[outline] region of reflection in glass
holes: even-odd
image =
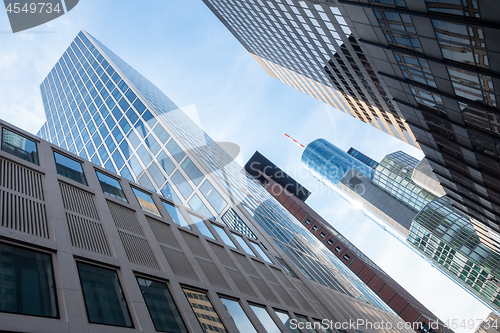
[[[237,241],[246,253],[252,256],[256,256],[254,252],[252,250],[247,244],[241,236],[233,233],[233,236]]]
[[[183,288],[183,290],[203,330],[203,332],[207,333],[216,332],[223,333],[227,332],[219,317],[217,313],[213,307],[208,297],[205,293]]]
[[[179,162],[184,158],[185,154],[184,152],[176,142],[172,139],[166,145],[167,150],[171,153],[172,157],[178,162]]]
[[[215,239],[215,238],[210,230],[205,223],[203,219],[197,216],[190,214],[189,214],[194,223],[200,232],[202,234],[210,238]]]
[[[103,192],[106,194],[123,201],[128,202],[125,195],[123,191],[120,183],[118,180],[98,171],[96,171],[97,176],[101,186]]]
[[[54,152],[55,159],[57,172],[58,174],[66,177],[85,185],[87,185],[87,183],[83,170],[81,163],[73,159],[61,154]]]
[[[214,224],[212,224],[213,227],[225,244],[230,246],[234,248],[237,248],[230,238],[229,237],[224,229],[224,228],[221,227]]]
[[[271,260],[261,248],[258,244],[251,242],[250,243],[252,246],[266,262],[273,264],[273,262]]]
[[[259,319],[262,325],[266,330],[267,333],[280,333],[279,329],[267,311],[264,307],[254,305],[250,305],[251,308]]]
[[[0,312],[5,312],[54,318],[59,317],[58,313],[57,302],[51,257],[51,255],[3,243],[0,244]]]
[[[37,146],[35,142],[24,137],[7,129],[8,128],[3,128],[2,135],[2,142],[1,149],[6,152],[25,160],[38,165],[39,164],[37,150]]]
[[[251,333],[257,333],[254,327],[245,313],[240,304],[236,301],[221,297],[221,300],[225,306],[232,318],[236,326],[240,332]]]
[[[177,203],[178,203],[182,204],[182,202],[178,196],[172,188],[170,184],[167,182],[161,191],[162,195],[166,198],[167,198]]]
[[[187,333],[184,323],[166,284],[164,283],[143,278],[137,276],[137,280],[146,304],[150,314],[156,330],[162,332],[170,332]]]
[[[178,208],[170,204],[163,201],[162,202],[163,204],[175,223],[184,227],[191,229],[184,217]]]
[[[189,204],[192,209],[197,212],[205,216],[209,217],[213,217],[213,215],[202,201],[197,194],[194,194],[192,198],[190,199]]]
[[[132,189],[142,209],[153,214],[161,217],[161,215],[153,201],[152,197],[148,194],[142,191],[132,187]]]
[[[203,195],[209,202],[218,214],[223,210],[226,205],[226,203],[222,197],[217,191],[211,183],[207,180],[203,184],[200,188],[200,190]]]
[[[203,174],[189,158],[186,158],[182,164],[181,165],[181,166],[191,180],[195,185],[198,185],[202,180],[204,176]]]
[[[124,295],[119,282],[117,274],[114,270],[107,269],[79,262],[77,264],[79,274],[88,317],[90,323],[129,327],[133,327],[133,325]]]
[[[181,171],[177,171],[172,175],[171,180],[180,192],[185,199],[191,194],[193,190],[191,186],[189,185],[184,177],[180,172]]]
[[[287,313],[275,310],[275,313],[279,318],[283,324],[288,330],[288,332],[293,333],[300,333],[297,328],[292,329],[290,323],[291,318],[289,316]]]

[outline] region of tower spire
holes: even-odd
[[[292,141],[303,149],[307,148],[302,144],[297,141],[298,140],[293,139],[290,135],[286,134],[285,133],[285,137],[286,137]]]

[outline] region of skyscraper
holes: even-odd
[[[485,229],[500,230],[500,184],[498,95],[496,91],[499,85],[497,59],[499,50],[496,41],[500,35],[498,23],[499,9],[496,3],[484,0],[445,1],[433,0],[401,1],[356,1],[342,1],[345,15],[350,18],[350,26],[369,62],[385,83],[394,103],[398,105],[404,118],[410,125],[433,170],[454,206],[481,223]]]
[[[407,322],[419,322],[429,327],[429,332],[449,332],[442,323],[437,327],[430,328],[430,323],[440,322],[436,316],[386,273],[367,256],[335,229],[305,202],[297,193],[296,189],[302,186],[281,169],[257,151],[245,164],[245,170],[264,187],[321,242],[353,272],[375,293],[399,315]],[[369,165],[377,163],[356,150],[357,155]],[[356,151],[352,148],[348,151],[352,154]]]
[[[214,0],[202,0],[229,30],[271,76],[328,104],[407,143],[418,147],[409,127],[401,116],[400,112],[390,99],[382,83],[368,62],[367,58],[353,37],[347,21],[340,12],[341,5],[327,1],[302,1],[296,0],[243,2],[235,0],[226,1]]]
[[[431,176],[426,174],[426,160],[420,161],[400,151],[387,155],[375,168],[372,174],[367,173],[371,161],[365,158],[367,164],[362,163],[356,158],[323,139],[318,139],[306,146],[302,156],[303,165],[317,177],[330,187],[342,190],[354,204],[360,205],[398,232],[392,234],[399,239],[402,234],[407,242],[442,272],[492,310],[500,312],[500,270],[498,266],[500,260],[498,242],[500,238],[499,234],[485,228],[477,221],[454,208],[447,197],[442,195],[443,191],[436,187]],[[420,186],[413,179],[415,169],[419,169],[417,176],[422,183],[430,184],[430,189]],[[424,166],[419,168],[421,162]],[[356,169],[361,164],[361,169]]]
[[[373,309],[372,304],[387,311],[375,310],[374,315],[391,312],[376,295],[365,290],[362,282],[353,274],[343,268],[343,264],[301,226],[293,216],[279,205],[269,193],[254,181],[248,181],[246,175],[232,158],[155,86],[101,43],[82,30],[41,85],[42,95],[48,120],[39,133],[42,137],[103,167],[141,185],[146,189],[162,194],[176,205],[164,205],[171,216],[178,216],[177,205],[184,205],[195,214],[194,221],[201,219],[222,223],[237,233],[228,238],[224,229],[214,224],[213,229],[226,245],[234,248],[239,244],[247,254],[263,251],[259,245],[280,249],[275,261],[267,258],[291,276],[346,296]],[[134,192],[142,209],[156,216],[163,216],[149,193],[137,188]],[[211,284],[203,288],[211,288],[218,284],[217,271],[213,271]],[[185,218],[178,218],[181,227],[190,228]],[[199,265],[205,270],[212,270],[211,266],[200,260]],[[237,273],[229,273],[236,284],[241,282]],[[300,306],[310,306],[297,295]],[[211,235],[201,224],[200,232],[205,235]],[[251,248],[245,242],[243,236],[252,239]],[[289,298],[289,293],[278,288],[283,297]],[[273,245],[262,243],[264,238],[269,239]],[[339,316],[326,310],[331,318]],[[222,300],[227,308],[233,303]],[[205,300],[191,293],[191,298]],[[243,262],[251,274],[254,270]],[[294,297],[289,300],[295,305]],[[245,289],[248,294],[254,290]]]

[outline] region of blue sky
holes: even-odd
[[[243,149],[239,160],[243,164],[257,149],[313,192],[309,204],[412,294],[443,320],[485,319],[489,310],[413,253],[344,200],[310,176],[300,165],[301,149],[284,138],[285,132],[306,145],[321,136],[345,150],[352,146],[379,161],[387,154],[400,149],[420,159],[424,156],[416,149],[270,77],[225,28],[200,0],[166,1],[141,1],[123,0],[119,2],[106,0],[84,0],[67,14],[45,25],[17,34],[11,34],[5,11],[0,13],[0,118],[35,134],[45,120],[39,85],[79,31],[84,28],[160,88],[179,106],[195,105],[204,130],[216,140],[234,142]],[[457,329],[456,332],[472,332],[474,329]]]

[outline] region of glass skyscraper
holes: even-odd
[[[309,144],[305,149],[302,155],[301,160],[304,166],[317,178],[327,184],[337,186],[346,173],[354,169],[359,176],[363,176],[372,180],[374,172],[373,168],[355,158],[331,143],[324,139],[317,139]]]
[[[142,185],[194,210],[206,217],[222,221],[229,227],[249,237],[256,237],[252,229],[259,225],[271,236],[297,267],[287,269],[291,275],[296,268],[310,279],[348,295],[390,311],[388,307],[363,284],[356,276],[345,269],[343,264],[306,231],[292,215],[275,203],[275,199],[257,183],[249,181],[242,169],[231,157],[155,86],[88,33],[81,31],[41,85],[42,96],[48,120],[38,133],[41,137]]]

